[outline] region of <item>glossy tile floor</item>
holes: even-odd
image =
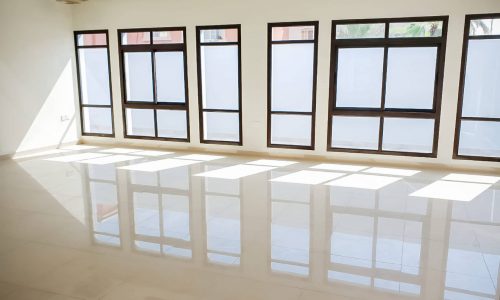
[[[0,299],[251,299],[312,299],[500,299],[500,182],[498,177],[377,167],[211,155],[198,153],[177,153],[135,149],[74,146],[30,157],[0,161]]]

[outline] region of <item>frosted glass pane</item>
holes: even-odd
[[[340,148],[361,149],[374,150],[378,149],[379,129],[380,121],[380,117],[355,117],[333,116],[332,121],[332,135],[331,139],[332,143],[331,147]]]
[[[155,66],[157,90],[157,102],[167,102],[184,103],[185,101],[184,58],[183,52],[155,52]]]
[[[153,89],[152,68],[151,53],[147,52],[129,52],[124,54],[125,74],[127,101],[136,101],[153,102]]]
[[[239,141],[239,114],[237,113],[204,112],[204,118],[203,116],[204,126],[204,140],[229,141]]]
[[[293,145],[310,146],[311,144],[311,116],[297,115],[271,115],[271,144]]]
[[[127,135],[144,136],[155,136],[154,119],[154,111],[151,109],[126,109]]]
[[[110,105],[110,98],[108,64],[107,49],[103,48],[88,48],[78,50],[80,78],[81,99],[83,104],[87,104]]]
[[[385,23],[374,23],[372,24],[352,24],[336,25],[336,39],[350,39],[371,38],[385,38]]]
[[[157,110],[158,137],[179,138],[187,138],[187,130],[186,111],[182,110]]]
[[[312,107],[313,72],[314,44],[278,44],[272,45],[272,111],[293,111],[312,112]]]
[[[385,108],[429,109],[433,108],[435,77],[437,54],[437,47],[412,47],[410,48],[389,48],[388,55],[386,98]]]
[[[500,122],[480,121],[469,121],[463,120],[461,123],[460,139],[458,153],[460,155],[492,157],[500,157]]]
[[[230,46],[201,46],[201,66],[203,94],[203,108],[222,109],[238,109],[239,93],[238,78],[239,80],[238,69],[238,46],[234,45]]]
[[[470,40],[468,48],[466,72],[462,116],[477,117],[485,117],[500,118],[500,39],[492,39],[490,40]]]
[[[112,134],[112,116],[110,108],[105,108],[83,107],[83,129],[84,133]]]
[[[337,107],[360,107],[379,108],[381,104],[383,74],[384,48],[346,48],[338,51],[337,97],[336,104]]]
[[[392,118],[384,118],[384,125],[382,150],[409,152],[432,153],[433,140],[434,134],[434,119]]]

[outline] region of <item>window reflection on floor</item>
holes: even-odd
[[[421,272],[421,264],[425,240],[423,236],[428,221],[427,217],[429,206],[426,199],[410,198],[407,194],[423,186],[419,183],[406,181],[376,190],[360,189],[334,186],[330,187],[330,212],[326,214],[331,223],[330,246],[330,262],[327,276],[329,281],[363,286],[405,294],[420,295],[423,278]]]
[[[446,272],[445,289],[445,299],[500,299],[499,283],[500,263],[500,249],[497,245],[500,241],[500,191],[493,189],[489,189],[473,201],[464,203],[456,202],[451,203],[452,209]]]
[[[192,259],[192,251],[190,209],[190,170],[188,165],[171,170],[165,170],[155,173],[135,171],[129,172],[129,196],[132,201],[134,248],[139,251],[160,254],[179,258]]]
[[[306,184],[300,184],[284,182],[269,182],[270,191],[271,227],[271,270],[274,272],[284,273],[301,276],[309,276],[310,252],[310,214],[311,186]],[[275,178],[282,176],[288,172],[271,171],[271,176]]]
[[[213,178],[205,177],[203,180],[204,184],[203,188],[206,232],[206,258],[210,263],[217,264],[239,266],[241,262],[241,183],[240,179],[231,179]],[[206,172],[220,168],[220,166],[214,165],[206,165],[204,168]]]
[[[120,218],[116,178],[116,168],[112,165],[87,165],[82,167],[84,175],[84,181],[85,191],[90,203],[90,222],[93,242],[97,244],[119,247],[121,246],[120,229]]]

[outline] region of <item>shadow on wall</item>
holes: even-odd
[[[28,0],[24,1],[5,1],[0,4],[0,28],[2,28],[2,41],[6,41],[0,49],[0,155],[26,151],[76,141],[78,137],[74,85],[73,59],[74,55],[71,12],[70,8],[52,1]]]

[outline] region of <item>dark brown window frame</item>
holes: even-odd
[[[425,17],[391,18],[336,20],[332,21],[331,51],[330,58],[330,76],[328,122],[327,151],[392,155],[437,158],[440,121],[441,105],[448,24],[449,16],[431,16]],[[385,108],[385,96],[386,96],[388,49],[396,47],[437,47],[436,70],[433,105],[433,109],[413,109]],[[366,108],[349,107],[336,108],[336,94],[338,55],[339,48],[368,48],[376,47],[384,48],[384,59],[381,104],[381,108]],[[382,150],[384,117],[434,119],[434,133],[433,144],[431,153]],[[332,120],[335,116],[370,117],[380,117],[378,146],[377,150],[347,148],[332,147]],[[420,37],[412,38],[408,37],[394,38],[389,37],[389,23],[422,22],[426,21],[443,21],[442,37]],[[336,39],[336,25],[357,24],[366,24],[369,23],[385,23],[385,34],[383,38]]]
[[[292,149],[315,150],[315,128],[317,77],[318,51],[318,43],[319,21],[300,21],[296,22],[282,22],[268,23],[267,68],[267,148],[285,148]],[[312,94],[312,105],[311,112],[272,111],[272,90],[272,44],[293,44],[295,43],[310,43],[314,44],[313,71]],[[311,116],[311,145],[297,145],[275,144],[271,143],[271,117],[273,114],[280,115],[304,115]],[[272,38],[272,31],[273,27],[292,27],[296,26],[314,26],[314,40],[295,40],[273,41]]]
[[[80,125],[82,137],[83,136],[115,137],[114,116],[113,99],[112,92],[111,73],[110,60],[109,41],[109,37],[108,30],[83,30],[79,31],[74,31],[74,41],[75,49],[77,78],[78,90],[79,101],[80,121]],[[78,49],[85,49],[88,48],[105,48],[107,53],[108,69],[110,100],[110,105],[83,104],[82,99],[81,81],[80,72],[80,63]],[[97,108],[110,108],[111,112],[112,134],[94,133],[84,132],[83,109],[84,107]],[[106,34],[106,45],[88,45],[78,46],[78,35],[83,34]]]
[[[125,138],[169,141],[190,142],[189,100],[187,66],[187,50],[186,27],[159,27],[157,28],[144,28],[122,29],[117,29],[118,39],[119,58],[122,102],[123,133]],[[184,64],[185,103],[157,102],[156,87],[156,77],[154,63],[154,53],[159,52],[183,52]],[[153,102],[131,101],[127,101],[125,73],[124,68],[124,61],[123,57],[125,52],[149,52],[152,54]],[[186,127],[187,138],[180,138],[158,137],[157,110],[166,110],[182,110],[186,112]],[[154,126],[155,136],[145,136],[131,135],[127,134],[126,111],[127,108],[134,109],[151,109],[154,113]],[[153,44],[153,33],[158,31],[183,31],[183,43],[161,44]],[[130,32],[149,32],[150,36],[150,44],[122,45],[121,34]]]
[[[500,122],[500,118],[476,117],[462,117],[462,112],[464,96],[465,82],[467,63],[468,48],[469,40],[494,39],[500,39],[500,35],[470,36],[470,25],[472,20],[492,18],[500,18],[500,13],[494,13],[490,14],[473,14],[465,16],[464,33],[462,50],[462,54],[459,89],[455,130],[453,155],[453,159],[500,162],[500,157],[475,156],[471,155],[462,155],[458,154],[461,129],[461,120],[480,121],[487,121]]]
[[[241,68],[241,24],[231,24],[229,25],[216,25],[196,26],[197,63],[198,96],[199,114],[199,121],[200,143],[213,144],[238,145],[243,145],[242,116],[242,91]],[[238,45],[238,94],[238,110],[226,109],[207,109],[203,107],[203,88],[202,83],[201,60],[201,46],[222,46],[225,45]],[[239,117],[239,141],[234,141],[210,140],[204,138],[203,112],[235,113],[238,113]],[[238,42],[201,42],[200,35],[202,30],[216,30],[219,29],[237,29],[238,33]]]

